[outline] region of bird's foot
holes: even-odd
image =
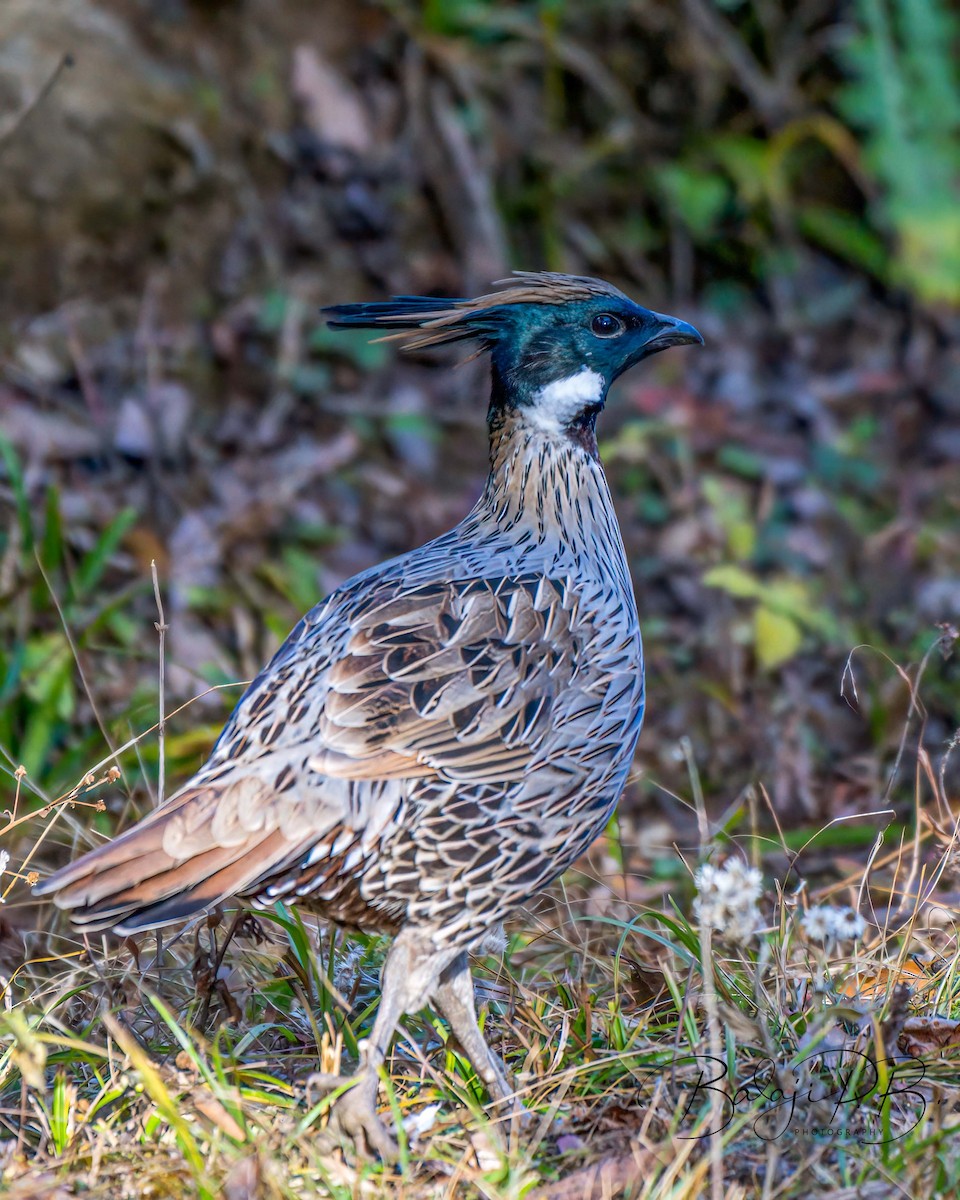
[[[312,1093],[333,1091],[349,1085],[348,1090],[334,1100],[329,1112],[328,1125],[320,1136],[324,1149],[332,1149],[350,1142],[359,1156],[378,1156],[385,1162],[395,1162],[399,1156],[399,1147],[392,1133],[378,1115],[376,1108],[377,1079],[361,1055],[361,1063],[353,1077],[320,1072],[311,1073],[306,1082],[306,1096],[309,1105]]]
[[[398,1143],[386,1125],[377,1114],[375,1101],[363,1086],[355,1086],[335,1101],[332,1107],[326,1133],[338,1142],[349,1141],[355,1146],[358,1154],[376,1156],[385,1162],[395,1162],[400,1154]]]

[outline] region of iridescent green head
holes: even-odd
[[[645,309],[610,284],[593,278],[546,273],[518,273],[502,290],[470,300],[438,300],[434,298],[402,296],[385,303],[342,305],[327,309],[332,327],[386,327],[410,349],[473,338],[492,356],[491,419],[496,420],[510,410],[544,433],[570,436],[593,453],[593,427],[613,380],[647,357],[669,347],[704,341],[695,328],[682,320]]]

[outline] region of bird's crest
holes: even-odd
[[[605,296],[629,302],[627,297],[616,288],[602,280],[553,272],[514,272],[512,278],[495,281],[500,290],[471,299],[450,299],[416,296],[399,296],[385,302],[362,303],[331,306],[324,309],[332,328],[391,328],[395,330],[378,340],[402,340],[404,349],[416,349],[476,337],[486,347],[502,329],[511,305],[564,305]]]

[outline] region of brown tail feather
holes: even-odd
[[[114,927],[120,934],[149,929],[194,915],[251,885],[277,862],[295,855],[299,849],[277,829],[257,829],[247,838],[227,846],[218,843],[211,834],[205,841],[202,831],[203,822],[192,824],[186,857],[175,857],[177,847],[164,849],[164,834],[173,818],[189,803],[194,817],[204,808],[214,813],[218,798],[210,787],[187,789],[114,841],[92,851],[35,887],[36,894],[52,895],[57,906],[71,911],[71,920],[87,933]]]
[[[112,867],[126,867],[130,861],[161,850],[164,828],[174,812],[179,811],[192,796],[185,791],[143,819],[132,828],[112,841],[92,850],[46,879],[33,886],[34,895],[43,896],[58,893],[57,906],[70,907],[61,897],[68,895],[72,886],[94,872],[98,875]]]
[[[272,862],[275,855],[282,854],[284,846],[290,847],[276,831],[264,841],[256,844],[236,861],[211,874],[202,876],[192,887],[182,889],[154,903],[134,907],[129,915],[118,922],[114,919],[113,926],[117,933],[128,935],[184,919],[196,913],[209,909],[229,897],[241,892],[263,874],[265,861]],[[78,913],[73,913],[73,920],[78,920]]]

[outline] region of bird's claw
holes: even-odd
[[[351,1142],[359,1154],[375,1155],[385,1162],[395,1162],[400,1153],[398,1143],[386,1125],[377,1114],[375,1105],[360,1088],[355,1087],[337,1100],[332,1107],[326,1133],[336,1143]]]

